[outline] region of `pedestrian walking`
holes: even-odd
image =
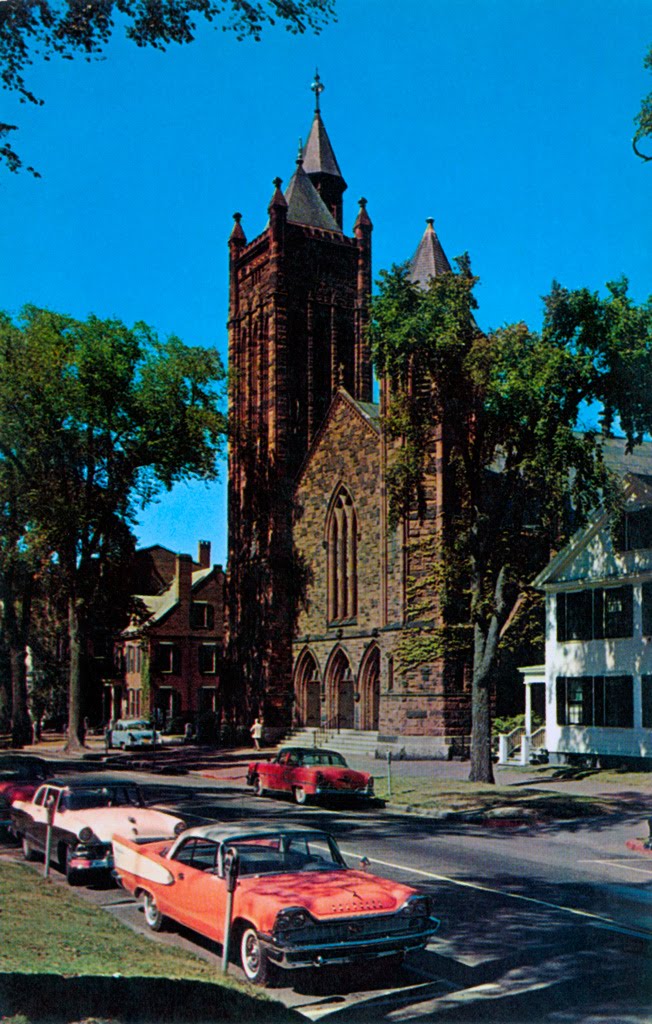
[[[262,718],[257,716],[250,728],[250,732],[254,742],[255,747],[258,751],[261,746],[263,727],[263,722]]]

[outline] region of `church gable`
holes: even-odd
[[[355,523],[356,561],[356,599],[348,602],[346,618],[354,619],[360,624],[376,622],[378,612],[380,559],[380,435],[371,415],[376,407],[362,408],[341,390],[333,401],[326,420],[307,457],[296,487],[294,540],[298,554],[311,569],[307,610],[300,613],[299,634],[321,631],[326,617],[340,617],[329,591],[328,571],[329,517],[342,497],[349,508],[349,523]]]

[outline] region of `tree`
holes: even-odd
[[[438,541],[428,599],[438,610],[430,630],[407,630],[401,657],[416,664],[448,646],[473,652],[471,780],[492,782],[490,701],[491,683],[502,634],[520,610],[530,580],[548,559],[551,545],[558,547],[601,501],[616,505],[618,490],[604,463],[600,433],[576,431],[585,403],[601,402],[603,430],[610,429],[616,415],[632,446],[652,427],[652,302],[637,308],[627,293],[626,280],[609,285],[606,299],[586,290],[570,292],[555,284],[545,302],[543,330],[535,334],[522,322],[486,335],[475,324],[474,276],[467,256],[457,260],[459,270],[433,278],[426,290],[409,282],[405,266],[382,274],[379,295],[373,300],[371,335],[375,363],[380,376],[388,381],[391,398],[383,429],[402,443],[395,446],[388,481],[392,519],[417,509],[434,426],[444,439],[446,483],[452,498],[448,520]]]
[[[41,105],[43,101],[32,92],[25,80],[25,70],[37,56],[47,61],[56,56],[69,60],[80,54],[89,60],[102,54],[116,28],[116,18],[124,29],[127,38],[138,46],[166,50],[171,43],[184,44],[193,42],[200,18],[210,23],[218,21],[224,30],[233,31],[239,40],[246,38],[260,39],[264,29],[278,22],[292,33],[318,32],[334,18],[334,0],[182,0],[39,0],[5,0],[0,5],[0,79],[4,88],[18,93],[21,101]],[[14,172],[22,167],[22,161],[7,139],[17,126],[0,123],[0,159]]]
[[[0,318],[0,467],[21,483],[24,533],[15,548],[46,552],[50,578],[66,602],[69,658],[69,748],[75,749],[82,741],[82,657],[96,595],[104,590],[112,568],[134,542],[131,527],[138,510],[176,482],[194,478],[215,479],[225,431],[225,419],[221,410],[224,372],[216,349],[186,346],[175,336],[163,342],[143,323],[130,328],[116,320],[101,320],[92,316],[85,321],[27,306],[16,323],[5,315]]]
[[[633,140],[633,147],[636,154],[645,161],[652,161],[652,154],[646,154],[640,151],[638,144],[643,140],[649,140],[652,136],[652,92],[641,102],[641,108],[635,119],[636,131]],[[648,70],[652,71],[652,45],[644,59],[644,65]]]

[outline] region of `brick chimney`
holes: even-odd
[[[211,541],[200,540],[198,543],[198,562],[202,570],[210,567],[211,549]]]
[[[191,556],[187,554],[177,554],[175,582],[176,595],[181,609],[185,608],[189,617],[190,610],[193,563]]]

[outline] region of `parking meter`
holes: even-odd
[[[229,847],[224,857],[224,876],[227,892],[225,914],[222,968],[222,972],[226,974],[228,970],[232,918],[233,910],[233,895],[236,888],[239,871],[239,855],[236,849]]]
[[[52,838],[52,830],[56,800],[52,792],[47,798],[45,805],[46,813],[46,839],[44,876],[48,877],[49,873]]]

